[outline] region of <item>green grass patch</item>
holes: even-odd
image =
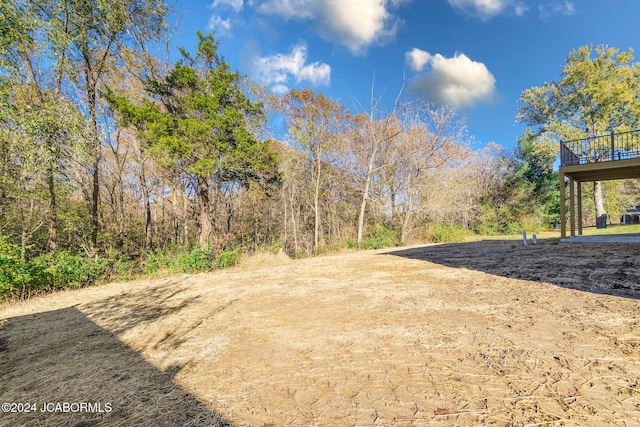
[[[640,224],[630,224],[626,225],[607,225],[607,228],[603,228],[599,229],[595,227],[583,227],[583,235],[588,236],[615,235],[640,235]],[[569,233],[569,230],[566,231]]]

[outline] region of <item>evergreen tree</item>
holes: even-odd
[[[217,55],[218,43],[210,36],[197,32],[199,40],[196,56],[192,57],[186,50],[182,49],[182,58],[162,79],[148,79],[146,87],[147,96],[139,106],[130,100],[111,93],[105,94],[111,105],[118,113],[125,124],[137,129],[138,137],[146,144],[145,148],[161,167],[178,170],[192,177],[196,185],[200,205],[199,220],[200,230],[199,245],[204,248],[208,246],[213,227],[210,212],[212,187],[217,188],[226,182],[240,182],[246,185],[250,182],[271,183],[277,180],[277,156],[268,144],[257,140],[248,128],[248,121],[263,119],[261,105],[250,100],[243,91],[241,77],[237,72],[231,72],[228,64]]]

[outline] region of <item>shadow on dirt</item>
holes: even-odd
[[[537,245],[524,246],[521,241],[496,241],[490,240],[475,242],[445,244],[386,252],[384,254],[426,261],[450,267],[470,269],[510,278],[545,282],[568,288],[635,299],[640,299],[640,245],[634,244],[606,243],[563,243],[556,239],[539,240]]]
[[[151,323],[161,318],[180,312],[199,300],[199,295],[186,298],[179,294],[185,289],[180,285],[180,280],[172,280],[155,286],[147,288],[143,292],[137,291],[130,291],[82,305],[82,310],[101,320],[107,320],[113,333],[118,335],[137,326]]]
[[[173,376],[180,370],[180,366],[171,367],[162,373],[147,362],[136,352],[119,341],[115,335],[98,326],[74,306],[63,309],[11,318],[0,325],[0,403],[7,402],[30,405],[13,408],[15,413],[4,411],[0,414],[0,426],[36,425],[43,426],[72,426],[77,427],[122,425],[133,426],[228,426],[228,422],[208,409],[206,405],[190,395],[173,381]],[[75,405],[62,406],[64,402]]]
[[[116,295],[83,304],[79,307],[83,312],[91,313],[91,318],[101,323],[107,324],[110,331],[119,336],[135,328],[142,329],[152,328],[151,330],[158,328],[158,323],[177,315],[185,314],[180,321],[164,322],[165,335],[158,340],[153,346],[153,350],[167,351],[171,352],[177,349],[188,340],[188,336],[206,321],[213,319],[216,315],[233,305],[238,299],[222,302],[217,306],[211,306],[206,314],[188,310],[201,300],[201,295],[190,292],[185,292],[189,287],[183,280],[173,279],[146,289],[142,292],[138,290],[127,291]],[[193,313],[199,313],[196,317]]]

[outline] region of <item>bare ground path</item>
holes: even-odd
[[[21,425],[15,422],[28,419],[44,425],[213,425],[226,422],[239,426],[456,426],[495,425],[640,426],[640,249],[633,245],[592,244],[582,245],[542,241],[541,246],[524,248],[512,242],[484,242],[350,253],[288,262],[278,261],[266,267],[111,285],[57,294],[0,308],[0,401],[57,401],[87,399],[113,402],[113,412],[90,417],[76,414],[0,414],[0,425]],[[67,325],[75,334],[58,334]]]

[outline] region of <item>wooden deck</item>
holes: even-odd
[[[561,237],[564,241],[567,237],[567,219],[565,177],[569,180],[569,229],[571,237],[582,235],[582,182],[588,182],[640,178],[640,130],[615,134],[610,134],[569,141],[562,141],[560,149],[561,165],[559,169],[560,191],[561,202],[560,207]]]

